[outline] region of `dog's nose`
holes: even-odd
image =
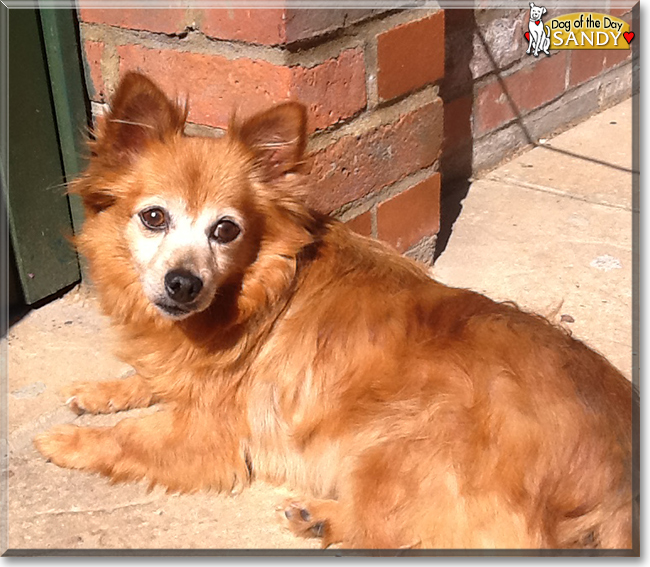
[[[203,286],[202,280],[187,270],[181,269],[169,271],[165,276],[165,288],[170,298],[176,302],[184,304],[190,302],[196,298]]]

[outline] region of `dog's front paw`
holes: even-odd
[[[91,413],[95,414],[104,413],[111,413],[116,411],[115,405],[106,389],[102,387],[102,383],[84,382],[82,383],[76,383],[62,393],[66,400],[66,405],[74,412],[79,415],[86,413]]]
[[[80,464],[82,458],[80,457],[81,439],[79,434],[80,428],[72,425],[62,425],[54,428],[47,432],[37,435],[34,440],[34,444],[39,452],[50,461],[60,466],[71,468],[80,468],[74,465]]]
[[[83,382],[74,384],[64,392],[67,406],[77,414],[87,413],[111,413],[124,410],[147,407],[158,401],[147,381],[137,374],[133,374],[123,379],[97,382]]]
[[[84,428],[71,425],[59,425],[44,433],[37,435],[34,440],[34,445],[41,454],[50,461],[59,466],[67,468],[93,470],[99,470],[111,455],[114,443],[107,444],[101,428]]]

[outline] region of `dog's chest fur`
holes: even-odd
[[[341,461],[340,452],[340,443],[330,439],[323,439],[306,441],[300,431],[303,421],[300,414],[310,405],[306,399],[287,400],[276,384],[270,381],[257,381],[252,385],[249,396],[247,416],[250,429],[247,451],[250,455],[255,477],[275,484],[286,483],[292,487],[298,487],[320,497],[333,497],[336,493],[336,471],[332,464]],[[296,394],[296,398],[308,398],[308,386],[303,386],[302,391]],[[288,402],[295,406],[292,415],[287,415],[285,406]],[[310,379],[305,375],[305,382]]]

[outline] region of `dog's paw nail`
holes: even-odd
[[[300,509],[300,514],[303,520],[307,522],[311,519],[311,514],[305,509]]]
[[[289,520],[291,520],[292,516],[292,512],[291,509],[287,508],[284,512],[285,517]]]
[[[82,415],[87,411],[80,405],[76,395],[70,397],[66,400],[65,405],[67,405],[69,409],[78,415]]]
[[[313,534],[314,536],[318,537],[322,537],[324,533],[324,522],[318,522],[311,526],[310,530]]]

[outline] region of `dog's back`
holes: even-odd
[[[260,476],[308,485],[317,496],[338,496],[338,516],[329,520],[346,545],[366,547],[547,547],[631,547],[631,433],[632,391],[630,383],[602,357],[540,317],[526,314],[511,304],[500,304],[472,291],[448,288],[430,280],[418,266],[358,237],[350,238],[342,226],[333,224],[313,260],[307,263],[294,297],[254,367],[257,394],[263,391],[262,383],[272,384],[278,422],[288,424],[286,446],[277,430],[256,422],[265,396],[254,395],[249,414],[255,431],[253,453]],[[293,459],[289,446],[300,447],[301,459]]]

